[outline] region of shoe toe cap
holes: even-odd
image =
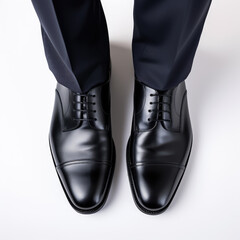
[[[177,166],[160,164],[146,165],[141,165],[132,167],[131,172],[133,184],[133,188],[135,193],[137,204],[140,209],[151,214],[157,214],[163,212],[167,208],[171,201],[183,174],[184,168]]]
[[[74,209],[80,212],[89,212],[93,211],[100,209],[104,202],[106,196],[107,185],[109,184],[110,170],[110,165],[102,163],[83,162],[81,163],[65,164],[64,166],[56,168],[61,180],[61,182],[69,200]]]

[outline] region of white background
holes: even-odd
[[[158,216],[149,216],[142,213],[135,207],[131,194],[126,171],[125,156],[126,143],[130,132],[132,110],[133,70],[131,58],[132,18],[132,0],[104,0],[103,3],[109,27],[113,68],[112,81],[112,109],[113,133],[117,149],[117,165],[109,198],[104,208],[94,215],[80,215],[71,208],[63,192],[53,165],[48,144],[48,134],[53,105],[55,84],[54,78],[48,69],[43,50],[40,33],[39,23],[30,0],[0,0],[0,109],[1,113],[0,124],[0,239],[5,240],[23,239],[28,240],[76,239],[93,240],[151,239],[184,240],[223,239],[240,240],[240,109],[240,27],[239,0],[217,0],[212,4],[190,76],[187,81],[190,109],[194,134],[194,144],[188,168],[172,204],[166,212]]]

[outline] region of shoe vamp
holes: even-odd
[[[133,144],[133,151],[135,154],[135,159],[133,159],[133,163],[163,163],[177,164],[184,165],[186,160],[186,153],[189,146],[189,142],[187,137],[183,133],[166,131],[164,128],[156,128],[158,129],[146,132],[138,133]]]
[[[93,129],[79,129],[73,131],[65,132],[61,132],[60,137],[59,135],[57,139],[54,143],[54,146],[58,161],[58,165],[69,161],[79,160],[104,161],[110,161],[110,153],[109,149],[111,149],[111,143],[108,131],[95,130]]]

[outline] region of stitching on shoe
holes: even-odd
[[[76,164],[96,164],[94,163],[98,164],[102,164],[111,166],[111,163],[110,163],[106,161],[102,161],[86,160],[75,160],[71,161],[59,164],[60,165],[56,166],[56,169],[66,167],[64,166],[68,166]]]
[[[129,167],[133,168],[134,167],[148,165],[163,165],[170,166],[178,168],[185,169],[185,166],[183,165],[178,164],[174,163],[150,163],[140,162],[138,163],[133,164]]]

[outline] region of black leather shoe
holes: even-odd
[[[127,159],[128,173],[131,187],[135,202],[139,209],[145,213],[150,214],[158,214],[163,212],[168,207],[172,200],[182,178],[187,164],[191,149],[192,143],[192,132],[187,102],[187,93],[184,81],[175,88],[164,92],[157,91],[136,81],[135,82],[134,107],[134,112],[132,130],[127,149]]]
[[[56,170],[64,190],[69,201],[73,208],[80,213],[93,213],[99,210],[104,204],[107,198],[109,192],[114,170],[115,162],[115,149],[111,133],[110,110],[110,102],[109,81],[104,84],[96,87],[85,94],[76,93],[61,85],[57,84],[54,109],[53,113],[49,139],[50,139],[50,147]]]

